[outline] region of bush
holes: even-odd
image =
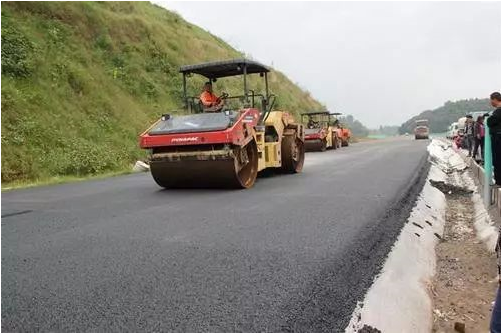
[[[80,176],[87,175],[93,175],[117,169],[119,165],[116,152],[107,146],[103,145],[97,145],[82,138],[73,139],[66,143],[64,148],[52,151],[43,161],[43,164],[47,164],[51,169],[51,173],[59,175],[76,175]]]
[[[40,175],[37,169],[37,167],[32,155],[26,153],[20,149],[12,149],[8,152],[2,151],[2,161],[1,166],[2,170],[1,175],[1,182],[7,182],[18,181],[34,179]],[[4,145],[4,141],[2,137],[2,146]]]
[[[95,43],[96,47],[103,50],[108,51],[112,50],[112,41],[110,36],[106,33],[102,33],[96,38]]]
[[[32,54],[34,50],[34,46],[32,42],[19,31],[7,23],[2,24],[1,35],[1,40],[2,44],[1,49],[2,74],[10,76],[14,78],[24,78],[30,76],[32,73],[34,65],[32,59]]]
[[[83,72],[76,70],[72,70],[67,72],[68,78],[68,83],[74,92],[78,94],[81,94],[85,93],[86,87],[86,83],[87,81]]]

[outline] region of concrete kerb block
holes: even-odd
[[[499,198],[497,189],[490,187],[491,205],[497,207],[499,204]]]
[[[146,163],[142,161],[137,161],[133,167],[132,170],[134,172],[146,172],[150,170],[150,166]]]
[[[497,204],[497,208],[498,212],[500,215],[501,217],[501,200],[499,200],[499,199],[501,195],[501,190],[500,188],[496,188],[494,192],[494,195],[495,199],[494,199]]]
[[[462,150],[458,149],[454,149],[461,157],[469,168],[469,172],[478,188],[481,196],[483,192],[484,180],[484,168],[480,165],[472,158],[468,158]],[[501,216],[501,188],[491,188],[491,207],[485,207],[487,211],[491,211],[491,217],[493,217],[497,220],[499,220]],[[495,217],[492,215],[497,215]]]
[[[473,159],[466,156],[461,150],[455,151],[460,155],[465,162],[469,169],[470,173],[473,177],[479,188],[480,193],[483,193],[484,181],[484,168],[480,165]],[[500,188],[495,190],[491,191],[491,199],[492,205],[497,207],[497,210],[501,217],[501,203],[500,199],[501,197]]]
[[[463,158],[469,162],[470,168],[475,179],[478,184],[479,190],[483,193],[484,182],[484,178],[485,172],[483,167],[471,159],[468,158],[461,154]],[[501,188],[493,188],[491,191],[491,204],[496,207],[497,213],[501,216]]]
[[[477,174],[476,176],[478,180],[482,187],[483,187],[484,183],[484,174],[483,169],[482,169],[478,166],[476,166],[477,170]]]

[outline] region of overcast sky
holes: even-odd
[[[487,97],[492,91],[501,90],[501,2],[263,2],[188,2],[154,1],[166,8],[176,11],[187,20],[222,38],[233,46],[265,64],[272,65],[308,91],[331,110],[352,114],[367,126],[376,127],[382,124],[399,125],[410,117],[424,110],[438,107],[446,101],[477,97]]]

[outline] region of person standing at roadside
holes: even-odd
[[[483,116],[481,115],[479,116],[478,116],[476,121],[474,125],[474,142],[473,159],[477,160],[478,150],[479,146],[481,149],[481,158],[480,158],[483,162],[484,156],[484,141],[485,131],[483,121]]]
[[[494,170],[495,182],[497,185],[501,186],[501,93],[495,92],[490,95],[490,101],[492,106],[496,108],[493,112],[492,115],[487,118],[487,125],[489,128],[492,141],[492,153]]]
[[[487,118],[487,125],[489,128],[492,140],[492,148],[494,171],[496,184],[501,186],[501,93],[495,92],[490,95],[491,105],[496,108],[492,114],[492,115]],[[491,333],[501,333],[501,227],[499,231],[496,249],[498,264],[498,274],[499,284],[497,294],[492,312],[490,328]]]
[[[474,123],[471,115],[466,115],[466,120],[464,132],[465,134],[466,144],[468,151],[468,157],[471,157],[474,146]]]

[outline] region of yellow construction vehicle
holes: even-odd
[[[180,71],[183,75],[183,86],[185,106],[192,114],[182,115],[173,115],[165,114],[140,136],[140,146],[150,151],[149,165],[152,175],[157,184],[165,188],[186,187],[217,187],[250,188],[254,183],[259,171],[270,168],[287,173],[296,173],[301,171],[304,163],[304,133],[303,126],[295,121],[290,113],[282,111],[271,111],[276,97],[269,92],[267,75],[271,70],[260,63],[246,59],[236,59],[180,67]],[[219,103],[217,108],[204,108],[199,98],[188,96],[186,79],[194,74],[202,75],[211,83],[220,78],[243,75],[243,95],[233,96],[223,94],[224,103]],[[264,78],[265,91],[259,94],[248,88],[247,75],[257,74]],[[232,104],[239,105],[233,108]]]
[[[328,111],[322,111],[320,112],[310,112],[301,114],[302,122],[305,126],[305,137],[306,151],[324,151],[328,149],[336,149],[341,147],[341,143],[336,126],[337,120],[334,116],[341,114],[339,113],[331,113]]]

